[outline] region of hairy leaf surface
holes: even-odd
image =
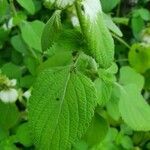
[[[48,2],[52,5],[55,5],[57,8],[62,9],[67,8],[65,7],[71,6],[74,2],[76,0],[51,0]]]
[[[81,8],[77,7],[77,9],[78,15],[80,20],[81,28],[85,36],[90,53],[96,60],[99,64],[101,67],[106,68],[110,67],[112,62],[114,58],[114,42],[109,31],[110,30],[108,30],[103,17],[103,14],[100,2],[99,0],[93,0],[91,4],[91,2],[90,0],[86,0],[82,2],[82,5],[84,9],[81,14],[79,13],[81,10]]]
[[[55,2],[57,7],[62,8],[64,8],[73,4],[75,0],[56,0],[56,2]]]
[[[54,41],[58,36],[61,28],[61,22],[60,15],[61,11],[60,10],[56,10],[52,16],[48,21],[45,26],[42,34],[41,42],[42,46],[42,50],[45,51],[52,46],[52,45]]]
[[[38,150],[39,149],[64,150],[69,149],[74,142],[78,140],[88,127],[89,122],[90,122],[94,112],[94,108],[96,104],[96,94],[94,86],[92,82],[86,77],[78,72],[70,71],[70,67],[60,67],[53,69],[45,70],[38,78],[36,83],[35,83],[29,105],[29,117],[30,127],[33,137],[34,142]]]

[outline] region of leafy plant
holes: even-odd
[[[41,0],[1,0],[0,3],[0,148],[6,150],[30,149],[49,150],[106,150],[137,150],[150,149],[150,108],[149,104],[150,96],[150,83],[149,79],[150,75],[150,29],[149,25],[150,13],[148,9],[149,1],[141,1],[101,0]]]

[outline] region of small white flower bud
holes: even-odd
[[[10,85],[12,86],[16,86],[17,82],[17,80],[16,79],[12,79],[11,81],[10,79]]]
[[[2,102],[7,103],[12,103],[16,101],[18,97],[18,93],[16,89],[7,89],[9,90],[4,90],[0,91],[0,98]]]
[[[31,95],[31,91],[29,90],[25,92],[24,92],[23,96],[27,99],[29,99]]]
[[[79,21],[77,17],[75,16],[74,16],[71,18],[72,24],[74,27],[79,26]]]

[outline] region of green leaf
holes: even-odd
[[[99,0],[93,0],[92,3],[88,0],[86,0],[79,4],[77,3],[76,9],[78,14],[81,27],[81,28],[86,40],[90,55],[94,57],[100,66],[100,67],[105,68],[106,68],[110,67],[114,59],[114,42],[112,37],[105,23],[103,16],[103,14],[100,2]],[[83,6],[84,10],[84,12],[81,8],[81,4]]]
[[[71,6],[74,2],[76,0],[56,0],[55,4],[58,8],[63,9],[67,7],[67,6]]]
[[[9,132],[4,130],[1,128],[0,129],[0,136],[1,134],[0,138],[0,142],[8,138],[9,134]]]
[[[130,126],[133,130],[142,131],[149,131],[150,129],[150,107],[146,102],[142,96],[139,92],[139,89],[134,84],[130,84],[125,86],[121,89],[121,95],[119,105],[119,109],[122,117],[126,124]]]
[[[21,87],[29,89],[32,85],[35,79],[35,77],[30,75],[27,75],[21,78],[20,79],[20,85]]]
[[[123,136],[121,140],[121,145],[126,149],[130,149],[128,150],[133,149],[133,142],[131,138],[132,137],[127,136]]]
[[[61,53],[63,52],[70,51],[74,52],[72,51],[80,50],[82,46],[83,48],[84,46],[83,37],[81,33],[79,33],[81,32],[75,29],[64,29],[64,31],[63,29],[59,35],[59,37],[55,40],[53,44],[45,53],[49,56],[51,56],[57,53],[57,52],[61,52]]]
[[[37,70],[39,63],[37,60],[37,59],[30,57],[25,57],[24,59],[24,63],[31,74],[34,76],[37,74]]]
[[[54,6],[58,9],[64,9],[69,6],[71,6],[74,2],[76,0],[48,0],[50,1],[45,1],[45,3],[46,7],[50,9],[53,5]]]
[[[0,47],[7,39],[9,34],[9,30],[6,30],[2,27],[0,27]]]
[[[5,0],[1,0],[0,3],[0,23],[4,20],[6,16],[9,11],[10,7],[9,9],[9,5],[7,1]]]
[[[117,26],[112,20],[112,19],[109,15],[103,14],[105,21],[105,23],[108,29],[110,30],[120,37],[124,36],[123,35],[121,31]]]
[[[99,69],[99,79],[98,77],[95,81],[95,86],[97,90],[98,100],[99,105],[103,105],[108,104],[106,103],[110,100],[113,88],[113,83],[115,80],[115,76],[113,74],[116,70],[116,69],[113,64],[111,67],[106,70],[104,69]]]
[[[110,100],[113,87],[111,82],[108,80],[103,79],[99,78],[95,80],[95,86],[97,90],[98,100],[99,105],[104,105]]]
[[[17,150],[19,149],[15,146],[17,145],[15,145],[8,140],[7,139],[5,140],[0,143],[0,146],[1,150]]]
[[[141,91],[144,85],[144,77],[131,68],[132,67],[127,66],[126,67],[122,67],[120,70],[120,78],[119,82],[124,85],[131,84],[135,84],[140,91]]]
[[[117,4],[121,1],[119,0],[106,0],[108,1],[104,0],[100,0],[102,4],[103,11],[105,12],[109,12],[110,11],[117,6]]]
[[[27,22],[27,21],[22,23],[20,27],[22,34],[21,34],[23,39],[27,45],[31,48],[33,48],[39,52],[43,51],[41,49],[41,40],[42,32],[44,27],[44,23],[40,21],[36,20],[32,22]]]
[[[73,62],[72,54],[69,50],[69,52],[59,52],[54,55],[44,62],[39,66],[38,71],[42,71],[42,70],[51,68],[52,67],[65,66],[71,64],[71,62]]]
[[[85,76],[81,74],[77,71],[74,72],[71,68],[67,66],[68,67],[62,67],[51,69],[46,70],[38,77],[36,82],[33,88],[33,92],[31,97],[29,101],[29,120],[31,133],[33,137],[33,141],[38,149],[48,149],[55,150],[64,149],[70,149],[71,145],[75,143],[85,132],[91,120],[94,113],[94,109],[96,105],[96,92],[93,83]]]
[[[22,144],[27,147],[31,146],[32,144],[32,140],[30,135],[29,126],[28,128],[28,123],[24,123],[22,124],[18,127],[18,128],[15,136],[17,141],[18,142]]]
[[[150,70],[150,46],[146,44],[142,44],[138,43],[137,44],[133,44],[129,52],[128,57],[130,65],[138,72],[141,73],[145,73],[149,68]]]
[[[120,93],[118,92],[118,88],[115,86],[114,88],[113,86],[111,98],[110,99],[106,105],[106,108],[108,113],[114,120],[118,121],[120,117],[119,106],[118,106],[120,98]]]
[[[144,73],[145,83],[145,87],[146,89],[150,90],[150,77],[149,79],[150,75],[150,69],[148,70]]]
[[[33,15],[35,12],[35,6],[33,0],[17,0],[17,2],[31,14]]]
[[[16,79],[20,78],[22,73],[21,72],[21,68],[18,68],[20,67],[16,65],[10,62],[11,63],[8,63],[4,64],[2,68],[1,69],[3,74],[4,74],[10,78],[18,78]]]
[[[28,51],[28,47],[27,46],[22,39],[21,35],[19,34],[20,35],[16,35],[11,38],[11,43],[14,48],[17,52],[19,52],[24,55],[28,54],[29,52]]]
[[[91,123],[84,137],[84,142],[85,140],[87,144],[91,147],[96,145],[100,143],[105,137],[108,131],[108,124],[106,120],[97,114],[93,117],[93,118]]]
[[[139,14],[143,20],[148,21],[150,20],[150,14],[149,10],[145,9],[146,8],[142,8],[138,10]]]
[[[17,122],[19,118],[19,112],[15,104],[8,104],[2,103],[0,100],[0,115],[1,113],[0,118],[0,127],[3,129],[9,129],[14,126]]]
[[[131,25],[133,34],[135,37],[135,38],[139,39],[140,35],[140,33],[144,27],[144,20],[139,16],[135,17],[132,17],[131,21]]]
[[[42,46],[42,50],[45,51],[52,46],[52,45],[54,41],[55,40],[56,40],[60,32],[61,28],[61,20],[60,16],[61,12],[60,10],[56,10],[52,16],[48,21],[46,24],[42,33],[41,42]]]

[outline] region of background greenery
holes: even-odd
[[[32,86],[39,72],[49,67],[62,66],[69,63],[70,53],[67,52],[71,50],[73,51],[78,50],[86,47],[81,33],[80,33],[75,11],[73,5],[72,7],[68,7],[62,11],[61,18],[62,26],[60,23],[60,18],[55,22],[54,27],[48,31],[48,29],[44,30],[45,25],[54,12],[54,7],[49,0],[41,1],[43,0],[0,0],[0,80],[0,88],[1,92],[5,88],[16,90],[17,94],[16,99],[14,94],[6,93],[13,97],[10,101],[15,101],[15,103],[4,103],[2,99],[0,102],[0,150],[34,149],[33,143],[30,136],[28,126],[28,100],[32,90]],[[146,114],[150,109],[147,103],[150,103],[150,17],[150,0],[101,0],[106,25],[110,30],[115,41],[115,64],[111,69],[105,70],[101,69],[100,72],[101,76],[108,77],[108,82],[113,79],[123,85],[128,94],[128,95],[120,97],[118,93],[118,85],[114,88],[106,84],[98,79],[94,82],[98,90],[104,93],[100,106],[96,111],[101,115],[94,118],[94,123],[95,122],[85,137],[72,147],[78,150],[94,149],[107,150],[150,150],[150,134],[147,129],[150,125],[150,116],[146,116],[149,125],[145,129],[137,128],[135,123],[144,124],[144,120],[142,120],[141,111]],[[53,35],[51,39],[46,40],[50,40],[51,46],[46,51],[42,51],[41,40],[42,32],[45,32],[46,38],[49,31]],[[119,103],[119,99],[125,99],[125,103]],[[134,106],[133,111],[127,111],[126,106],[128,106],[129,110]],[[58,30],[61,25],[63,29],[63,33]],[[58,32],[58,37],[54,37],[56,32]],[[82,66],[77,66],[84,72]],[[132,83],[137,86],[128,85]],[[113,94],[109,94],[110,89],[111,90]],[[134,108],[141,108],[139,110]],[[141,102],[143,99],[144,103]],[[115,76],[111,74],[116,74]]]

